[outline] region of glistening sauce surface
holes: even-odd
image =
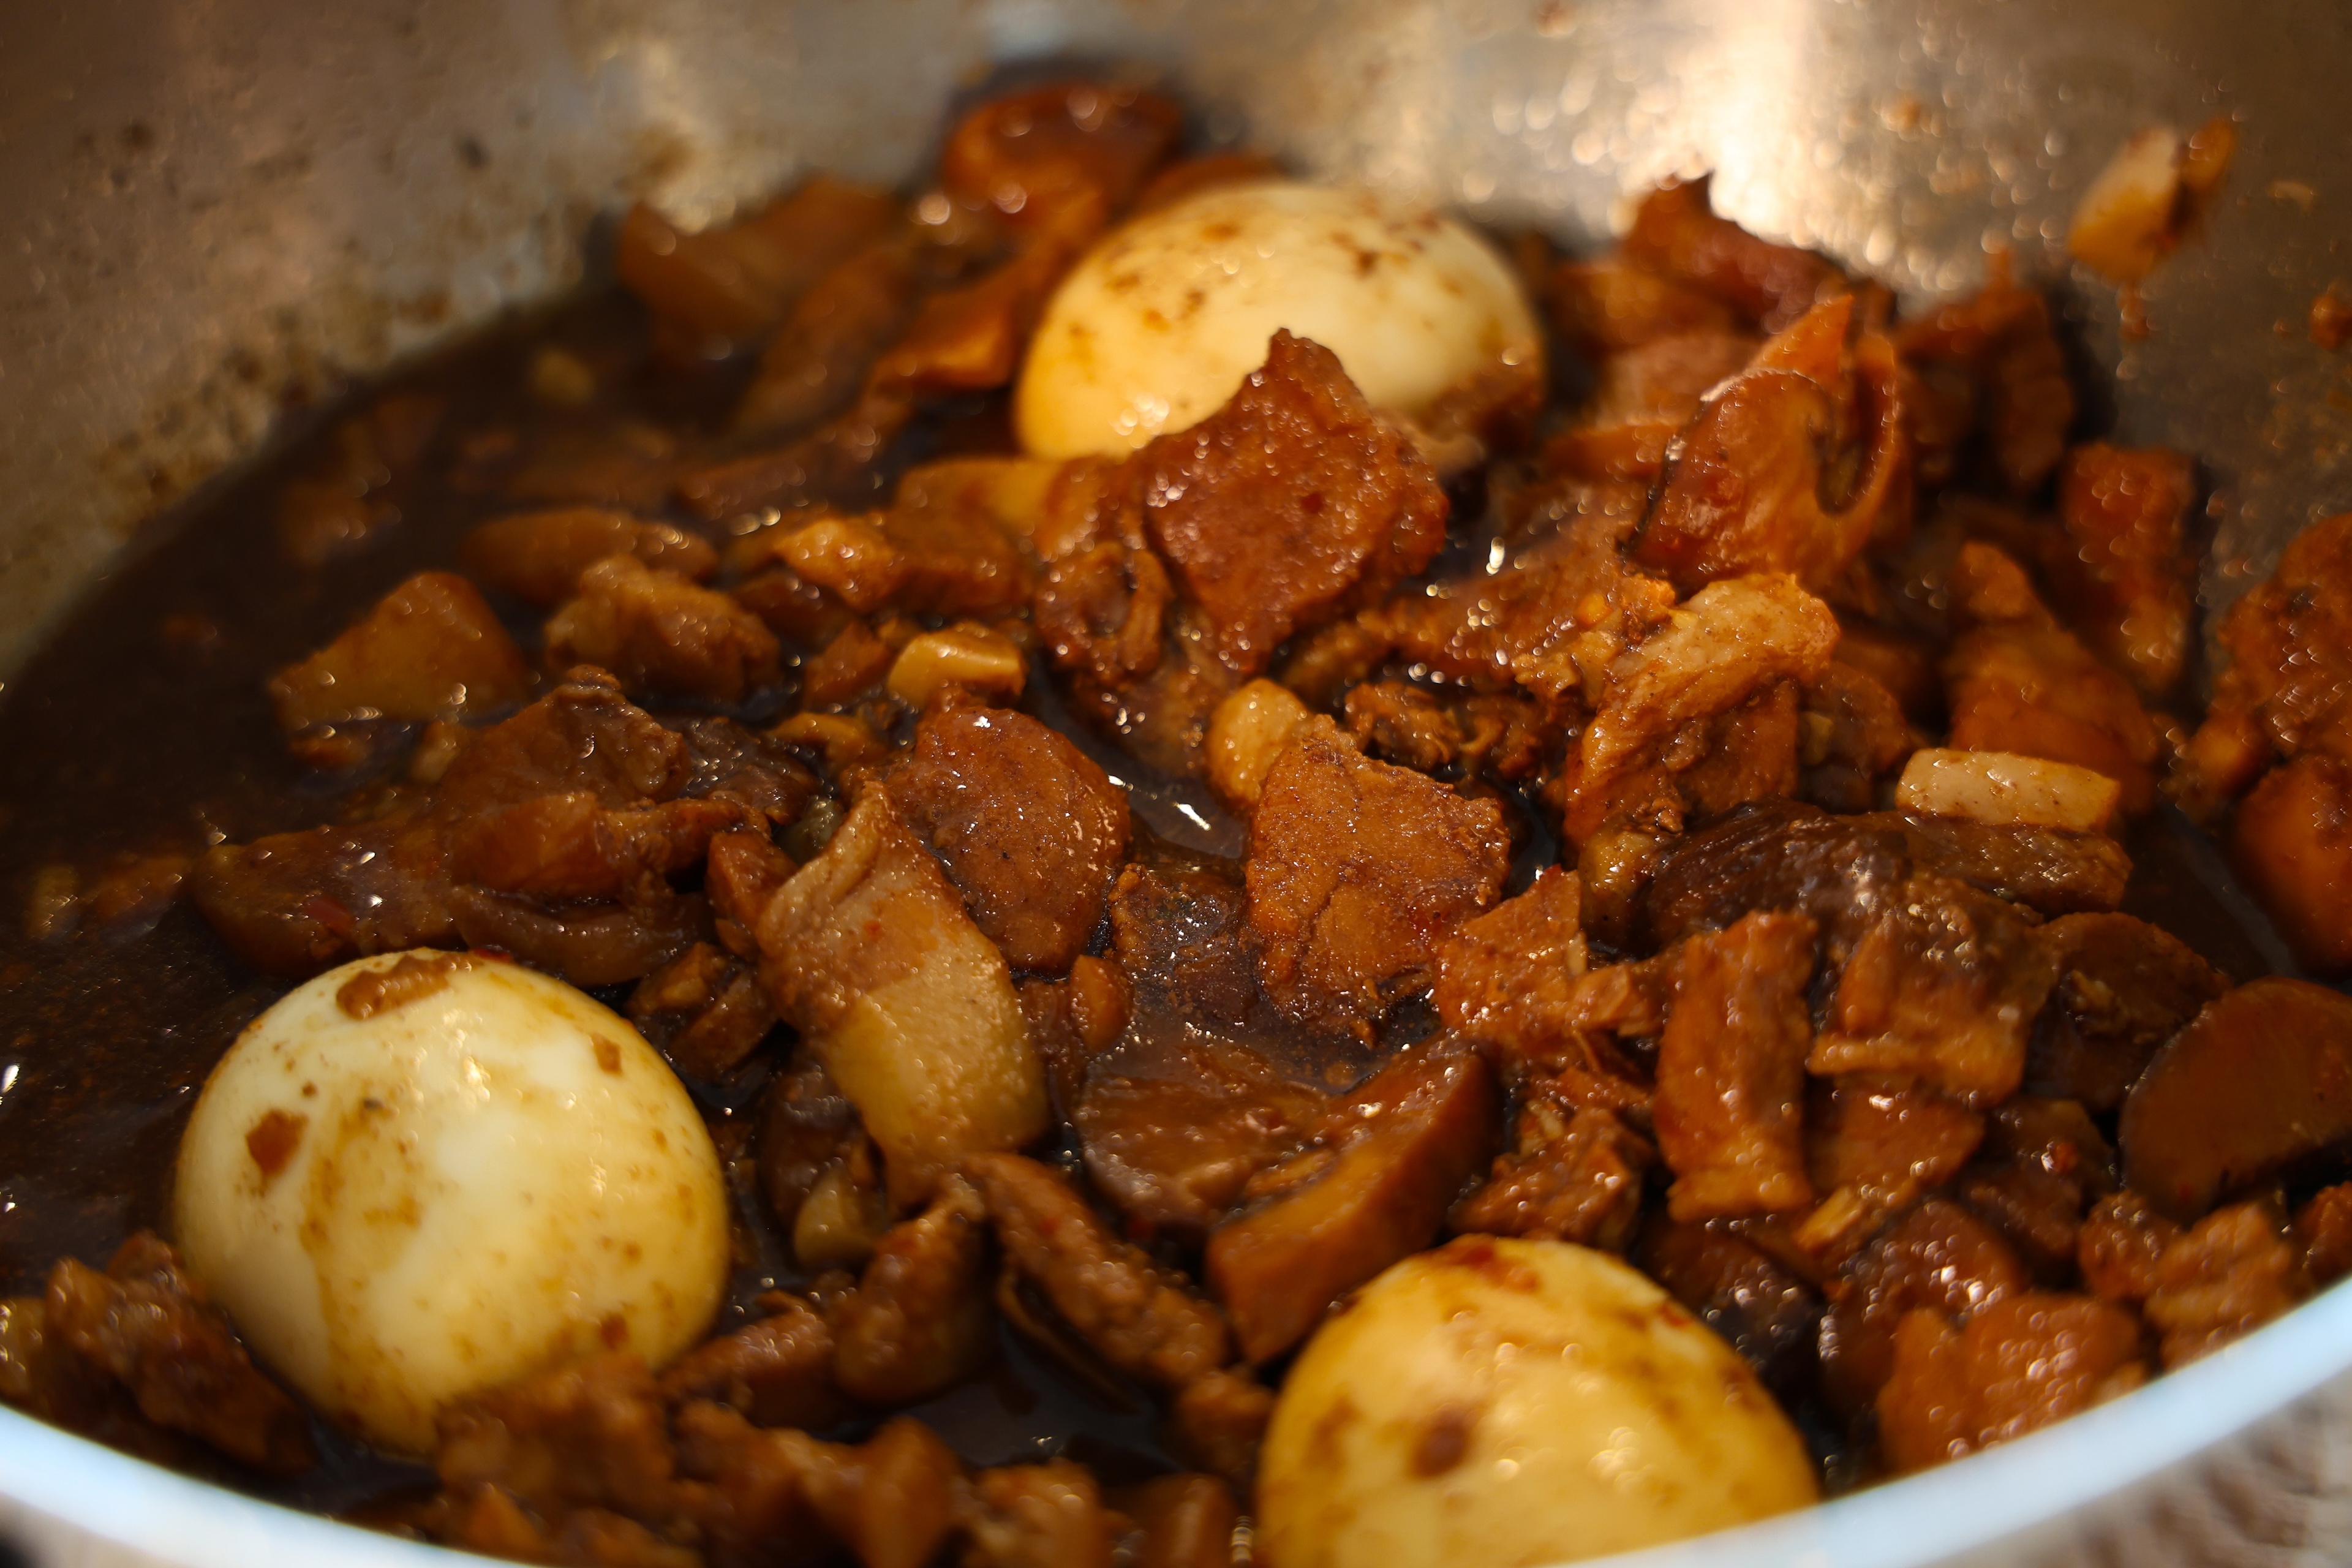
[[[685,1077],[724,1161],[737,1244],[719,1332],[659,1388],[623,1352],[537,1372],[445,1409],[438,1481],[323,1433],[324,1465],[257,1490],[516,1556],[532,1531],[635,1531],[658,1562],[727,1551],[747,1474],[871,1503],[859,1467],[926,1446],[942,1543],[1003,1552],[1017,1507],[1065,1505],[1135,1546],[1123,1483],[1189,1465],[1201,1506],[1281,1528],[1282,1411],[1359,1425],[1378,1366],[1308,1367],[1331,1302],[1378,1346],[1407,1257],[1472,1290],[1514,1289],[1549,1328],[1622,1289],[1754,1420],[1737,1520],[2007,1439],[2214,1348],[2352,1267],[2352,1194],[2333,1146],[2270,1145],[2284,1089],[2211,1131],[2192,1125],[2213,1055],[2291,1005],[2324,1020],[2338,996],[2248,985],[2282,951],[2156,788],[2188,641],[2189,459],[2084,442],[2046,302],[2004,280],[1916,321],[1825,261],[1738,233],[1690,185],[1654,192],[1621,249],[1593,263],[1452,238],[1526,324],[1436,403],[1404,411],[1357,384],[1333,345],[1279,331],[1209,422],[1120,460],[1017,461],[1007,391],[1041,309],[1111,222],[1269,192],[1323,215],[1358,198],[1275,185],[1251,159],[1172,163],[1178,110],[1151,94],[1077,83],[980,104],[950,135],[938,189],[909,202],[817,179],[730,231],[686,237],[640,208],[622,226],[618,270],[631,283],[404,375],[159,530],[27,669],[0,708],[0,889],[25,911],[0,958],[0,1390],[40,1409],[42,1366],[138,1388],[147,1419],[271,1468],[293,1409],[243,1362],[222,1321],[152,1389],[84,1310],[152,1292],[164,1322],[206,1327],[162,1244],[174,1145],[207,1068],[291,975],[425,942],[520,957],[632,1010]],[[551,1495],[514,1431],[600,1444],[599,1400],[646,1423],[606,1493]],[[1446,1387],[1411,1462],[1420,1482],[1457,1470],[1509,1415]],[[2199,732],[2216,808],[2273,757],[2212,721]],[[1601,1371],[1633,1405],[1677,1407],[1677,1373],[1636,1344]],[[243,1387],[250,1426],[167,1408],[180,1374]],[[193,1143],[269,1168],[272,1122],[210,1142],[215,1095]],[[1402,265],[1443,219],[1423,214],[1340,271]],[[2095,1368],[2063,1387],[1997,1375],[2024,1353]],[[2302,825],[2271,791],[2249,815],[2290,847]],[[419,696],[461,654],[474,695]],[[2278,1073],[2352,1049],[2352,1023]],[[1696,1514],[1643,1522],[1633,1541],[1700,1529]]]
[[[288,988],[238,963],[184,898],[135,933],[37,942],[21,917],[44,867],[100,866],[116,856],[192,849],[330,821],[352,777],[322,778],[286,754],[266,691],[270,674],[329,641],[367,605],[413,572],[448,563],[469,529],[514,507],[498,494],[468,494],[447,482],[452,446],[466,434],[546,416],[528,389],[532,355],[551,342],[593,358],[643,353],[644,311],[616,288],[468,343],[335,409],[290,416],[300,433],[256,466],[152,524],[0,696],[0,880],[12,917],[0,924],[0,1293],[38,1293],[48,1266],[62,1256],[102,1261],[140,1228],[165,1229],[180,1131],[208,1071],[243,1028]],[[1006,1333],[997,1369],[918,1411],[972,1463],[1011,1463],[1066,1450],[1112,1475],[1163,1468],[1149,1410],[1110,1406]],[[432,457],[397,475],[382,493],[401,516],[362,552],[314,570],[292,564],[279,548],[276,518],[283,487],[331,448],[338,415],[401,394],[446,400]],[[429,1474],[321,1429],[323,1464],[298,1481],[261,1482],[221,1464],[213,1478],[299,1507],[341,1511],[429,1481]],[[1111,769],[1136,786],[1139,810],[1170,834],[1230,854],[1239,831],[1205,793],[1128,763]],[[735,1215],[758,1249],[739,1270],[718,1331],[742,1322],[760,1291],[797,1281],[786,1245],[744,1178],[735,1183]],[[704,386],[669,375],[621,382],[631,411],[667,421],[725,406],[748,366],[715,367]],[[908,445],[1003,449],[1000,408],[960,408]],[[775,1063],[770,1052],[702,1104],[719,1137],[749,1116]],[[508,603],[511,629],[535,634],[539,614]],[[617,1006],[627,985],[599,993]]]

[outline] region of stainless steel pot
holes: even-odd
[[[1320,176],[1388,185],[1502,221],[1537,220],[1571,246],[1603,240],[1627,195],[1667,174],[1715,170],[1717,205],[1759,232],[1820,247],[1918,298],[1969,288],[2002,247],[2028,275],[2064,278],[2058,237],[2084,184],[2131,130],[2233,115],[2242,144],[2220,202],[2146,289],[2152,337],[2126,342],[2107,289],[2073,279],[2069,311],[2096,363],[2119,440],[2179,446],[2207,463],[2215,536],[2200,584],[2209,612],[2260,577],[2305,521],[2352,507],[2352,356],[2327,356],[2301,331],[2309,301],[2335,277],[2352,282],[2352,11],[2332,0],[2216,5],[2166,0],[362,0],[330,7],[257,0],[87,0],[73,8],[0,8],[0,679],[134,537],[140,520],[267,442],[275,414],[575,283],[593,217],[641,195],[689,219],[716,218],[813,166],[894,180],[918,168],[951,96],[996,63],[1053,56],[1134,63],[1188,95],[1214,136],[1248,138]],[[2336,1290],[2212,1360],[2011,1447],[1769,1525],[1643,1556],[1653,1564],[2294,1563],[2352,1558],[2352,1294]],[[423,1564],[446,1556],[250,1502],[0,1412],[0,1531],[40,1564]]]

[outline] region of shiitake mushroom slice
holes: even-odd
[[[2274,977],[2257,980],[2217,997],[2158,1053],[2126,1098],[2119,1128],[2126,1184],[2182,1224],[2194,1221],[2224,1197],[2273,1180],[2316,1176],[2331,1156],[2352,1156],[2352,998],[2306,982]]]

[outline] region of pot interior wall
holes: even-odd
[[[1250,138],[1313,174],[1414,191],[1500,220],[1536,219],[1571,245],[1604,237],[1626,195],[1668,174],[1714,170],[1718,204],[1753,229],[1819,247],[1916,296],[1969,287],[1991,248],[2009,247],[2028,275],[2063,276],[2058,239],[2074,200],[2123,135],[2147,122],[2236,116],[2242,146],[2218,210],[2147,289],[2153,337],[2123,342],[2110,291],[2076,285],[2071,311],[2122,439],[2171,442],[2205,458],[2216,488],[2208,603],[2225,602],[2307,519],[2352,505],[2352,360],[2326,356],[2294,329],[2346,258],[2347,194],[2328,187],[2346,151],[2336,67],[2352,54],[2352,13],[2318,0],[2221,8],[2180,0],[1332,0],[1276,6],[1243,0],[370,0],[323,8],[268,0],[99,0],[0,21],[0,672],[9,668],[150,514],[266,440],[280,413],[579,280],[595,216],[643,195],[691,220],[718,219],[814,166],[892,181],[919,167],[950,98],[999,63],[1055,58],[1126,63],[1180,86],[1218,138]]]

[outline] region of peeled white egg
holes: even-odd
[[[432,1449],[436,1413],[453,1397],[518,1378],[568,1355],[624,1342],[656,1365],[698,1340],[716,1314],[730,1265],[728,1214],[718,1158],[703,1121],[674,1073],[625,1020],[571,986],[509,962],[426,952],[362,958],[299,985],[248,1026],[212,1073],[183,1136],[174,1201],[176,1236],[185,1259],[233,1317],[251,1348],[331,1419],[384,1447],[415,1454]]]
[[[1410,417],[1488,368],[1539,362],[1541,333],[1512,269],[1493,248],[1463,226],[1433,212],[1392,204],[1370,194],[1276,181],[1213,188],[1126,224],[1081,260],[1058,288],[1034,338],[1015,395],[1019,439],[1032,455],[1060,459],[1093,453],[1123,454],[1215,412],[1265,358],[1268,340],[1279,327],[1330,348],[1371,405]]]
[[[1532,1568],[1700,1535],[1816,1501],[1816,1474],[1801,1438],[1744,1361],[1652,1282],[1613,1256],[1559,1242],[1466,1237],[1392,1266],[1326,1321],[1292,1367],[1259,1459],[1257,1560],[1273,1568]]]

